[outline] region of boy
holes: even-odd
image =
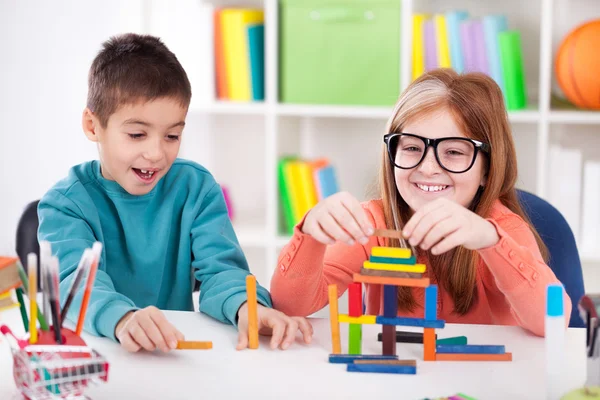
[[[118,340],[127,351],[160,349],[164,352],[174,348],[183,335],[167,321],[160,309],[193,310],[192,298],[193,278],[201,282],[200,310],[220,321],[237,325],[239,330],[238,349],[247,347],[248,312],[246,303],[245,278],[250,272],[230,222],[221,189],[207,170],[195,163],[177,159],[191,95],[190,83],[184,70],[176,58],[157,37],[128,34],[109,39],[93,61],[89,74],[87,106],[83,112],[82,125],[87,138],[98,145],[99,159],[76,166],[41,199],[38,208],[39,222],[38,239],[49,241],[60,261],[61,299],[62,304],[83,251],[97,241],[103,244],[102,256],[88,308],[84,329],[90,333]],[[305,319],[289,317],[272,309],[269,293],[259,285],[257,289],[259,328],[272,332],[271,347],[288,348],[299,328],[308,344],[313,329]],[[71,307],[66,318],[77,320],[79,308]],[[80,304],[84,289],[80,287],[72,305]]]

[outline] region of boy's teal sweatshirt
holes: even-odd
[[[49,241],[60,264],[60,300],[63,305],[75,271],[85,248],[91,247],[96,240],[103,244],[103,250],[86,316],[84,328],[87,332],[115,339],[115,325],[127,312],[152,305],[164,310],[178,310],[193,311],[192,293],[195,279],[201,282],[199,307],[201,311],[220,321],[235,324],[238,309],[246,299],[245,279],[249,272],[248,265],[230,222],[221,188],[207,170],[194,162],[178,159],[150,193],[140,196],[130,195],[117,182],[107,180],[101,176],[99,161],[86,162],[72,168],[69,174],[44,195],[38,206],[39,225],[38,239]],[[66,317],[72,321],[77,321],[83,294],[82,283]],[[267,290],[258,285],[258,302],[271,308],[271,300]]]

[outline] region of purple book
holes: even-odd
[[[435,25],[433,20],[430,19],[425,22],[423,27],[424,33],[425,61],[425,71],[429,71],[438,68],[437,49],[436,42]]]
[[[471,20],[467,20],[460,23],[460,37],[464,63],[464,72],[473,72],[477,71],[477,66],[475,57],[475,53],[473,44],[472,26],[473,22]]]
[[[482,72],[489,75],[490,72],[489,65],[487,58],[487,53],[485,41],[485,34],[483,22],[479,20],[473,22],[471,28],[471,37],[474,44],[475,60],[477,71]]]

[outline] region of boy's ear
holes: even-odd
[[[82,119],[82,127],[85,134],[88,139],[94,142],[98,142],[98,129],[100,128],[100,124],[98,119],[89,108],[86,107],[83,112]]]

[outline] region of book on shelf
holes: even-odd
[[[293,229],[302,219],[309,210],[322,200],[339,191],[339,187],[335,171],[329,160],[325,158],[313,160],[307,160],[294,156],[281,157],[278,163],[278,181],[280,205],[280,231],[289,234],[293,234]]]

